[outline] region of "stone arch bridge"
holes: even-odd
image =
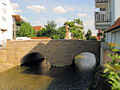
[[[92,41],[76,40],[34,40],[18,41],[14,41],[8,40],[7,43],[7,48],[6,46],[5,50],[3,54],[5,55],[3,55],[5,59],[7,62],[12,64],[19,65],[21,63],[21,59],[28,54],[36,52],[39,53],[43,54],[49,61],[50,59],[51,64],[60,64],[64,66],[64,65],[68,65],[72,64],[74,57],[79,54],[83,52],[88,52],[93,53],[96,57],[97,62],[99,65],[100,59],[100,51],[101,45],[99,41]]]

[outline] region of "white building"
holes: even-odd
[[[12,15],[14,14],[12,8],[10,1],[11,0],[0,0],[0,41],[2,41],[8,39],[13,39],[13,20]]]
[[[120,16],[120,0],[111,0],[111,26]]]
[[[96,8],[99,8],[99,11],[96,11],[95,14],[95,26],[97,30],[105,31],[106,36],[105,38],[106,42],[112,42],[112,43],[114,42],[118,44],[120,44],[120,39],[119,41],[120,37],[120,27],[119,29],[120,23],[119,25],[120,21],[120,17],[119,19],[120,15],[120,7],[119,3],[120,5],[120,0],[95,0],[95,4]]]
[[[110,25],[109,30],[108,28],[105,32],[106,36],[105,34],[106,37],[105,38],[106,42],[111,43],[109,42],[120,44],[120,7],[119,3],[120,5],[120,0],[111,0],[111,9],[110,7],[111,13],[111,27]]]
[[[95,27],[98,31],[99,30],[103,31],[109,28],[111,24],[111,10],[110,12],[111,4],[111,0],[95,0],[95,6],[97,10],[95,12]]]
[[[98,30],[107,30],[120,16],[120,7],[119,3],[120,5],[120,0],[95,0],[95,5],[98,10],[95,11],[95,28]]]

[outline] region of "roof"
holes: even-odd
[[[21,17],[19,16],[21,15],[12,15],[12,17],[14,17],[16,21],[22,21]]]
[[[111,27],[106,31],[104,32],[109,32],[120,27],[120,16]]]
[[[32,27],[36,30],[41,30],[42,28],[42,26],[34,26]]]

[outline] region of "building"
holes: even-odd
[[[95,5],[97,9],[100,9],[97,11],[95,11],[95,27],[98,31],[98,33],[100,33],[107,30],[116,20],[119,16],[120,18],[120,7],[119,2],[120,4],[120,0],[95,0]]]
[[[120,16],[120,0],[111,0],[111,26]]]
[[[95,0],[95,5],[97,9],[100,9],[97,11],[95,11],[95,27],[97,30],[101,30],[101,31],[105,30],[109,28],[111,24],[111,16],[110,7],[109,6],[111,5],[110,0]]]
[[[42,26],[33,26],[34,30],[37,32],[41,30],[42,28]]]
[[[20,16],[21,15],[12,15],[13,19],[13,38],[15,41],[16,37],[16,31],[19,31],[20,29],[20,25],[15,24],[18,22],[21,22],[22,20]]]
[[[8,39],[13,39],[13,20],[12,15],[14,14],[12,8],[11,4],[9,0],[0,0],[0,43],[5,40]]]
[[[120,16],[111,27],[106,31],[105,30],[106,38],[106,42],[111,43],[109,42],[120,44]]]

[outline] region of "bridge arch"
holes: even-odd
[[[21,66],[23,69],[23,71],[23,72],[35,74],[43,74],[48,73],[51,66],[51,62],[50,64],[49,60],[46,59],[41,53],[37,52],[34,52],[30,53],[24,56],[21,60]],[[26,69],[23,68],[28,68]]]
[[[96,56],[97,64],[97,65],[101,64],[99,63],[100,61],[100,57],[101,43],[98,41],[93,41],[85,40],[87,41],[81,40],[30,40],[26,41],[8,41],[6,54],[7,54],[8,57],[6,58],[11,64],[11,62],[13,63],[15,62],[16,64],[20,64],[21,59],[26,55],[26,54],[31,53],[37,52],[42,54],[42,55],[46,56],[49,61],[50,61],[52,65],[54,65],[58,66],[59,63],[61,67],[61,65],[64,66],[71,65],[75,56],[83,52],[88,52],[92,53]]]
[[[95,55],[95,54],[88,52],[83,52],[81,53],[76,56],[75,57],[73,61],[73,62],[75,66],[75,68],[76,66],[79,71],[82,70],[90,70],[91,68],[91,70],[95,68],[97,65],[97,60],[95,59],[97,59]]]

